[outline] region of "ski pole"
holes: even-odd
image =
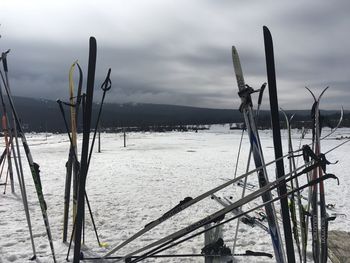
[[[104,102],[105,97],[107,90],[108,92],[111,88],[112,83],[110,79],[111,69],[110,67],[104,82],[102,83],[101,88],[103,90],[103,94],[97,118],[95,125],[93,137],[90,149],[88,160],[88,169],[90,164],[93,149],[97,132],[100,119]]]

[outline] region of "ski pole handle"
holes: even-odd
[[[262,87],[260,89],[258,100],[258,105],[261,105],[262,100],[264,91],[266,87],[267,83],[265,83],[267,82],[263,83]]]
[[[105,81],[102,83],[101,88],[102,90],[106,92],[107,91],[111,89],[112,82],[111,82],[110,78],[111,68],[109,68]]]
[[[7,55],[10,51],[10,49],[8,50],[7,51],[2,53],[2,58],[4,70],[6,72],[8,72],[7,59]]]

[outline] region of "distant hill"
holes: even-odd
[[[216,124],[225,123],[240,123],[244,121],[242,115],[238,110],[226,109],[214,109],[180,106],[156,104],[123,104],[105,103],[101,119],[103,128],[130,127],[141,127],[166,125],[170,126],[183,125]],[[18,97],[14,97],[14,102],[23,124],[27,131],[34,131],[65,132],[65,126],[57,102],[52,100]],[[304,125],[310,120],[310,110],[291,110],[286,113],[295,113],[295,124]],[[266,128],[270,126],[270,117],[268,112],[264,111],[260,112],[259,124]],[[322,115],[327,115],[332,123],[335,123],[339,117],[339,112],[335,111],[322,111]],[[343,124],[345,126],[350,126],[350,112],[346,112]],[[93,109],[96,116],[99,104],[94,104]],[[69,120],[69,110],[66,106],[66,116]]]

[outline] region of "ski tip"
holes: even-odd
[[[97,43],[96,45],[96,38],[92,36],[90,36],[89,43],[90,41],[90,46],[96,47]]]
[[[308,90],[308,91],[312,96],[315,102],[317,100],[315,94],[306,86],[305,85],[305,89]]]
[[[232,46],[232,53],[233,55],[237,55],[238,51],[237,53],[237,50],[235,46]]]
[[[291,123],[294,117],[295,117],[295,113],[293,113],[290,118],[289,120]]]
[[[270,46],[271,49],[273,47],[272,40],[272,36],[270,32],[270,31],[267,26],[263,26],[263,34],[265,46],[265,53],[266,51],[267,46]]]
[[[12,50],[10,49],[6,50],[8,51],[3,52],[4,55],[6,55]]]
[[[267,33],[267,32],[270,33],[270,31],[268,27],[264,25],[263,27],[263,31]]]

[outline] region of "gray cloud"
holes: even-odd
[[[342,104],[349,110],[350,88],[349,65],[350,55],[348,50],[350,39],[347,33],[350,22],[348,14],[350,3],[344,0],[333,3],[322,1],[292,1],[288,2],[264,1],[187,1],[183,0],[175,1],[162,0],[117,2],[104,0],[97,2],[83,1],[47,3],[43,1],[34,1],[37,5],[18,0],[6,2],[1,10],[1,49],[12,48],[9,57],[13,94],[25,96],[36,96],[53,99],[68,97],[68,71],[71,63],[78,58],[86,72],[88,48],[88,36],[95,35],[98,43],[98,55],[96,79],[97,99],[101,93],[98,89],[106,74],[108,67],[112,68],[113,86],[107,100],[111,102],[134,102],[163,103],[218,108],[238,108],[239,104],[231,59],[231,46],[235,45],[239,50],[246,83],[258,88],[266,79],[262,25],[268,25],[273,34],[280,105],[287,109],[298,108],[310,108],[311,101],[303,86],[308,86],[318,93],[326,86],[331,86],[324,99],[323,108],[336,109]]]

